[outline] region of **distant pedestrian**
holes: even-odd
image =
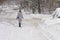
[[[20,9],[18,14],[17,17],[17,18],[19,22],[19,27],[21,27],[21,23],[22,21],[23,15]]]

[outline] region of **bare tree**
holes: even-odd
[[[4,3],[6,0],[0,0],[0,5]]]
[[[40,4],[41,0],[38,0],[38,12],[41,13]]]

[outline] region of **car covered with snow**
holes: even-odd
[[[57,9],[53,12],[52,16],[55,18],[60,18],[60,8],[55,8]]]
[[[60,24],[60,8],[56,8],[56,9],[52,14],[52,18],[48,19],[50,18],[44,20],[46,21],[44,23],[48,25],[59,24]]]

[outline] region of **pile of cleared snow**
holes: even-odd
[[[0,18],[16,18],[17,16],[18,10],[18,6],[16,5],[3,5],[5,6],[0,6],[0,9],[2,9],[2,12],[0,14]]]
[[[56,18],[54,19],[49,19],[45,20],[44,24],[45,23],[47,25],[49,25],[60,24],[60,18]]]

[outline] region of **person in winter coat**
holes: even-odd
[[[19,27],[21,27],[21,23],[22,21],[23,15],[20,9],[18,14],[17,17],[17,18],[19,22]]]

